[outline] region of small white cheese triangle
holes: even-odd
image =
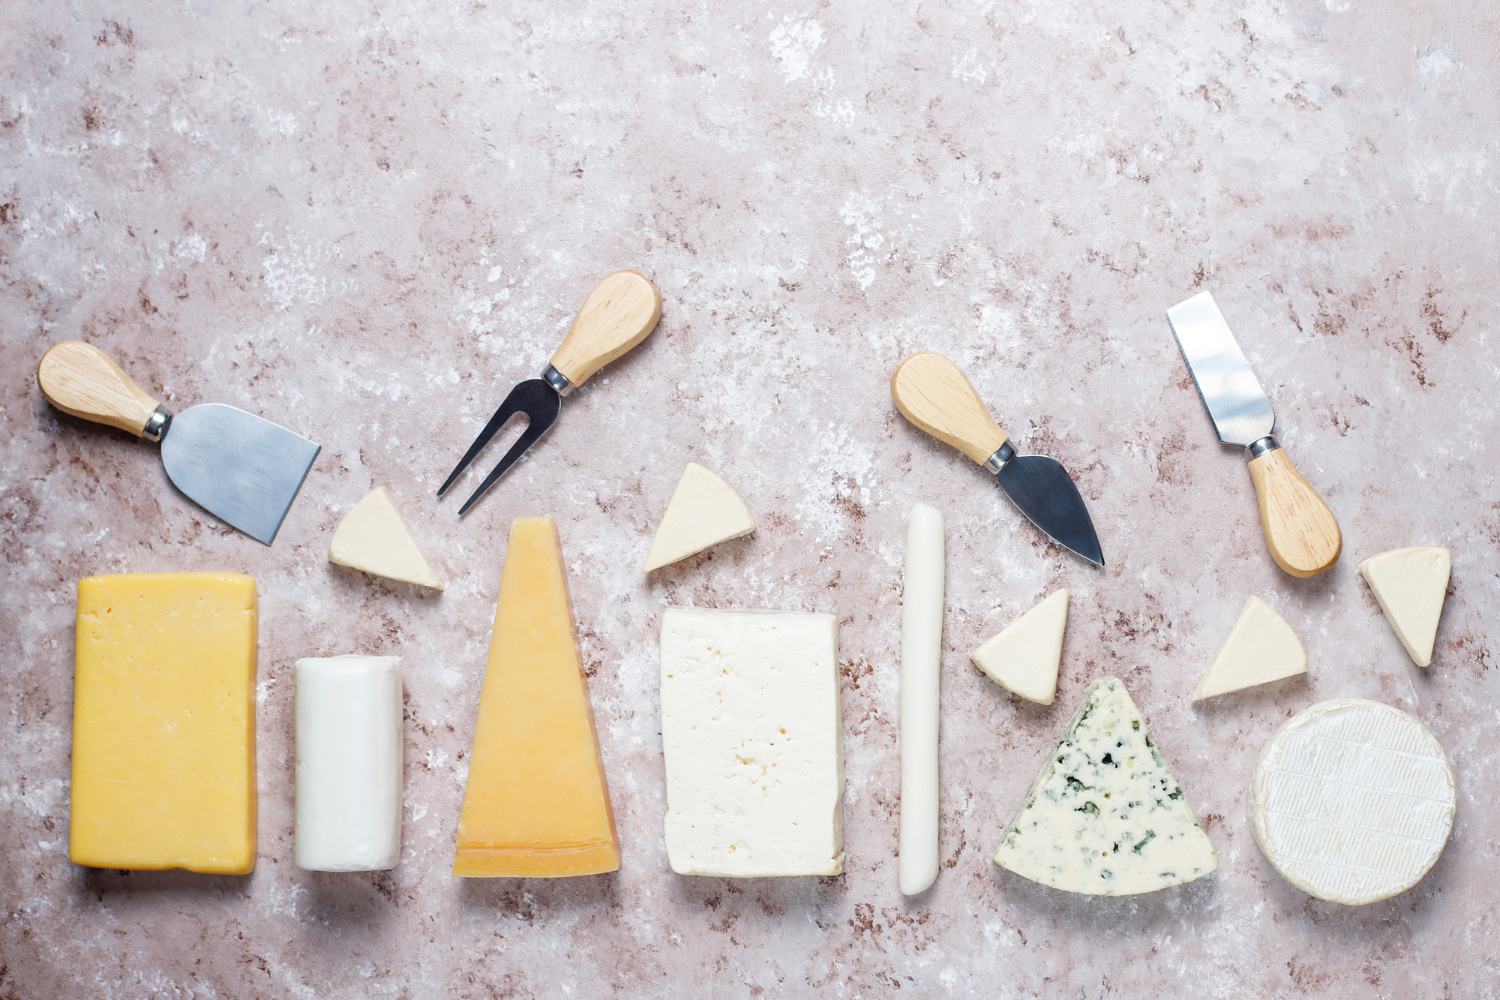
[[[1054,698],[1069,602],[1069,591],[1061,588],[971,653],[971,659],[989,677],[1017,695],[1041,704],[1051,704]]]
[[[1145,724],[1120,680],[1107,676],[1096,680],[1030,789],[1021,808],[1004,831],[993,861],[1027,879],[1064,891],[1097,895],[1127,895],[1152,891],[1195,880],[1216,870],[1218,858],[1209,838],[1198,823],[1184,793],[1146,732]]]
[[[1383,553],[1360,563],[1360,571],[1376,597],[1382,611],[1415,664],[1420,667],[1429,667],[1451,571],[1451,553],[1449,549],[1437,547],[1413,547]]]
[[[1300,641],[1287,623],[1259,597],[1253,595],[1247,599],[1238,619],[1193,694],[1193,702],[1307,672],[1308,662]]]
[[[643,569],[649,572],[692,555],[720,542],[750,534],[756,528],[750,513],[738,496],[724,481],[701,465],[690,462],[679,481],[656,533]]]
[[[337,526],[331,543],[329,557],[332,562],[391,579],[441,590],[445,587],[430,566],[384,488],[376,488],[357,503]]]

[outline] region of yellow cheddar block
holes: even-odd
[[[550,517],[516,518],[511,529],[458,832],[454,875],[474,877],[538,877],[582,875],[618,870],[619,858],[616,831],[594,725],[587,686],[575,640],[570,600],[555,523]]]
[[[256,853],[256,812],[254,687],[257,641],[257,611],[254,578],[232,573],[113,574],[82,579],[78,589],[70,842],[70,859],[79,865],[121,869],[186,869],[206,873],[245,874],[253,870]]]

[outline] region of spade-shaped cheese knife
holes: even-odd
[[[149,441],[160,442],[161,459],[171,482],[184,494],[217,517],[265,544],[271,544],[321,446],[276,424],[224,404],[199,404],[173,416],[98,348],[76,340],[55,344],[43,357],[38,368],[39,385],[52,405],[73,416],[122,429]]]
[[[540,378],[517,383],[437,492],[442,497],[512,416],[525,415],[528,425],[499,463],[461,507],[458,514],[465,514],[554,423],[560,411],[561,400],[598,370],[640,344],[656,326],[661,314],[661,295],[655,286],[643,275],[630,269],[610,273],[590,292],[563,341]]]
[[[891,391],[898,410],[915,426],[957,449],[995,475],[999,486],[1021,512],[1053,540],[1102,568],[1104,563],[1099,543],[1083,498],[1064,467],[1054,459],[1041,456],[1018,456],[962,371],[951,360],[936,352],[922,352],[905,359],[892,376]]]
[[[1168,320],[1222,443],[1245,447],[1250,475],[1257,493],[1264,536],[1273,559],[1286,573],[1305,578],[1323,573],[1335,563],[1341,553],[1341,533],[1335,517],[1316,490],[1305,480],[1273,436],[1275,421],[1273,408],[1210,293],[1205,291],[1167,310]]]

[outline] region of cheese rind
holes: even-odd
[[[944,605],[945,540],[943,516],[936,509],[920,503],[913,505],[909,521],[903,580],[901,625],[900,724],[901,790],[899,813],[898,875],[900,891],[907,896],[923,892],[934,883],[939,867],[939,720],[941,643]]]
[[[1217,869],[1217,855],[1172,774],[1146,732],[1145,725],[1120,680],[1106,676],[1091,684],[1081,705],[1029,791],[1023,805],[1003,833],[994,861],[1016,874],[1063,891],[1097,895],[1126,895],[1153,891],[1197,879]]]
[[[648,572],[678,561],[723,541],[747,535],[754,531],[755,524],[747,508],[735,492],[718,476],[697,463],[688,462],[653,539],[643,570]]]
[[[1382,553],[1360,563],[1360,571],[1374,594],[1384,615],[1414,663],[1424,668],[1430,665],[1438,626],[1451,572],[1451,551],[1441,547],[1414,547]]]
[[[248,874],[256,858],[255,687],[257,612],[254,578],[230,573],[96,575],[79,582],[78,598],[69,855],[74,864],[113,869],[181,869],[218,874]]]
[[[453,874],[471,877],[543,877],[579,875],[613,871],[619,868],[618,841],[585,678],[575,639],[573,618],[556,525],[551,517],[515,518],[508,544],[458,832]]]
[[[843,755],[839,699],[837,621],[832,615],[761,611],[734,611],[669,607],[663,612],[661,642],[661,719],[667,788],[664,830],[670,866],[678,874],[738,877],[832,875],[842,873]]]
[[[1001,632],[984,643],[971,653],[971,659],[986,675],[1014,693],[1034,702],[1050,705],[1054,699],[1070,596],[1067,589],[1059,589]]]
[[[1413,887],[1437,861],[1451,832],[1456,805],[1455,779],[1440,745],[1420,722],[1394,707],[1363,699],[1340,699],[1315,705],[1294,716],[1268,741],[1253,770],[1250,793],[1250,822],[1263,854],[1285,878],[1312,896],[1348,905],[1365,905]]]
[[[1193,693],[1192,700],[1196,701],[1305,673],[1308,669],[1308,660],[1299,639],[1284,619],[1258,597],[1252,595],[1247,600],[1234,626]]]
[[[444,589],[444,584],[434,572],[385,489],[380,487],[369,493],[353,507],[336,528],[330,547],[330,561],[375,575],[440,590]]]
[[[295,662],[295,864],[299,869],[319,871],[366,871],[394,869],[400,858],[402,817],[403,707],[400,656],[345,655],[325,658],[301,658]]]

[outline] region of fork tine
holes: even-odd
[[[447,490],[473,461],[478,454],[506,424],[513,415],[525,414],[528,425],[497,467],[460,509],[460,516],[475,503],[555,421],[561,408],[561,396],[549,383],[541,379],[527,379],[515,386],[439,491],[440,496]]]
[[[512,416],[521,411],[519,398],[522,394],[521,387],[522,383],[513,388],[482,430],[437,492],[439,498],[448,490]]]
[[[486,478],[459,510],[460,517],[468,511],[504,474],[521,456],[551,425],[551,421],[537,418],[528,414],[529,422],[527,427],[495,468]]]

